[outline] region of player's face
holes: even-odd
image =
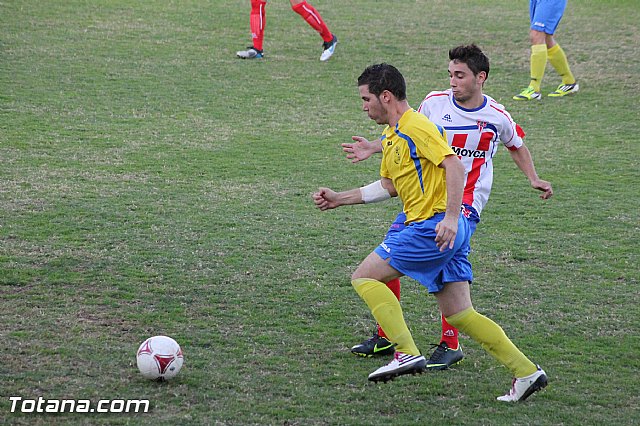
[[[482,94],[482,84],[484,81],[484,72],[480,72],[476,77],[465,62],[450,61],[448,70],[450,78],[450,84],[454,98],[458,103],[463,104]]]
[[[369,118],[373,120],[378,124],[386,124],[388,123],[386,111],[379,97],[369,92],[369,85],[360,85],[359,88],[359,92],[361,97],[363,101],[363,111],[367,112]]]

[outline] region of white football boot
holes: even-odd
[[[320,61],[324,62],[330,59],[333,54],[334,54],[336,45],[337,45],[338,41],[337,37],[333,34],[333,38],[331,41],[327,42],[323,42],[323,53],[321,54]]]
[[[245,59],[259,59],[264,57],[263,51],[255,49],[253,46],[249,46],[246,50],[238,51],[236,54],[238,58]]]
[[[531,395],[547,386],[548,380],[545,372],[537,365],[537,371],[530,375],[522,378],[513,378],[512,387],[508,393],[503,396],[497,397],[497,400],[507,402],[517,402],[526,400]]]
[[[394,355],[394,359],[388,364],[376,370],[368,376],[368,380],[376,382],[381,381],[386,382],[393,379],[398,376],[409,374],[423,373],[426,369],[426,360],[424,356],[420,355],[411,355],[396,351]]]

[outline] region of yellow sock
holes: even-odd
[[[531,50],[530,68],[531,74],[531,80],[530,85],[536,92],[540,92],[541,84],[544,75],[547,59],[547,51],[546,44],[541,44],[537,45],[532,45]]]
[[[446,321],[463,332],[482,345],[485,350],[512,372],[513,376],[519,378],[527,376],[537,371],[537,367],[514,345],[506,335],[501,327],[490,319],[478,313],[472,307],[451,316],[446,317]]]
[[[565,54],[563,50],[558,43],[553,46],[553,47],[547,50],[548,59],[549,61],[556,71],[562,78],[562,84],[574,84],[576,81],[574,76],[571,71]]]
[[[384,331],[390,341],[396,344],[396,350],[405,353],[412,355],[421,355],[404,320],[402,310],[398,300],[390,289],[383,283],[376,280],[365,278],[352,280],[352,285],[361,298],[365,301],[378,323]]]

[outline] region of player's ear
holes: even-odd
[[[477,75],[476,77],[478,82],[482,85],[487,79],[488,74],[484,71],[480,71]]]

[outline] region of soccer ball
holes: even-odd
[[[137,352],[137,366],[142,375],[148,379],[162,381],[171,379],[177,375],[183,364],[184,359],[182,351],[178,343],[170,337],[164,336],[155,336],[147,339],[140,346]]]

